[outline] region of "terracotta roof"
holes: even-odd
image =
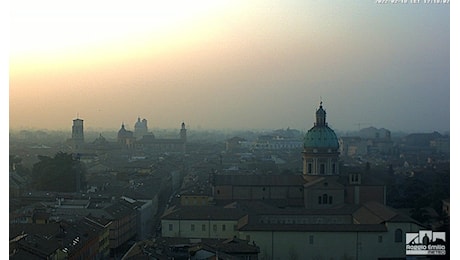
[[[247,186],[299,186],[304,185],[305,181],[301,175],[214,175],[214,185],[224,185]]]
[[[377,202],[368,202],[363,204],[360,208],[353,213],[353,216],[356,222],[362,224],[377,224],[387,222],[410,222],[420,224],[415,220],[408,216],[396,210]]]
[[[166,213],[162,217],[162,219],[173,220],[209,220],[207,219],[216,220],[238,220],[242,217],[248,214],[242,210],[235,208],[225,208],[210,206],[183,206],[185,207],[178,208]]]
[[[254,245],[248,244],[248,241],[236,238],[229,238],[231,239],[223,240],[211,240],[203,241],[203,243],[202,244],[210,247],[210,249],[218,250],[219,252],[223,252],[229,254],[236,254],[259,253],[259,248]]]
[[[383,232],[387,231],[386,225],[380,224],[257,224],[249,224],[244,226],[239,229],[241,231],[279,231],[302,232]]]
[[[338,176],[314,176],[317,178],[309,178],[309,182],[305,183],[303,187],[314,187],[315,185],[319,188],[322,184],[322,187],[329,189],[343,189],[344,187],[343,185],[338,182]]]
[[[229,204],[225,207],[230,207],[239,208],[248,212],[255,215],[350,215],[360,207],[359,205],[349,204],[340,205],[336,207],[331,208],[317,209],[308,209],[303,207],[281,208],[277,207],[266,200],[254,200],[240,201]]]

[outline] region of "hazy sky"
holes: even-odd
[[[450,127],[450,49],[450,17],[449,4],[392,4],[378,4],[375,0],[355,1],[331,0],[304,1],[89,1],[14,0],[10,4],[10,76],[9,101],[10,129],[38,128],[71,130],[72,121],[77,115],[84,120],[85,128],[118,129],[123,121],[132,131],[137,117],[146,118],[150,128],[179,128],[183,120],[189,129],[207,128],[228,129],[275,129],[289,127],[304,130],[311,128],[315,120],[314,115],[321,98],[327,113],[327,120],[334,129],[347,131],[369,126],[383,127],[393,131],[447,131]]]

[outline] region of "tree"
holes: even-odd
[[[39,162],[33,165],[32,174],[32,182],[34,187],[38,190],[43,190],[63,192],[77,192],[84,182],[86,171],[83,164],[77,159],[73,158],[72,154],[68,154],[63,152],[58,152],[53,158],[46,156],[38,156]]]

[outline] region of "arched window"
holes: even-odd
[[[395,242],[402,242],[402,230],[400,229],[396,229],[395,232]]]

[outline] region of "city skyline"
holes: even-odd
[[[276,129],[288,127],[303,130],[311,128],[314,122],[314,112],[322,99],[331,128],[336,130],[349,131],[370,126],[408,132],[447,132],[450,127],[450,24],[449,4],[380,4],[374,1],[361,3],[288,1],[284,2],[233,2],[215,1],[187,4],[182,3],[140,2],[136,5],[118,2],[92,4],[82,1],[66,4],[48,1],[38,4],[22,0],[11,3],[11,18],[9,112],[10,129],[34,128],[68,130],[76,116],[85,120],[85,129],[118,129],[123,121],[133,129],[136,117],[147,118],[150,128],[178,128],[183,121],[189,129]]]

